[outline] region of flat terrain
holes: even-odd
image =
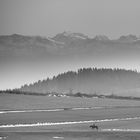
[[[111,106],[140,106],[140,101],[130,100],[120,100],[112,99],[94,98],[88,98],[70,97],[54,97],[40,96],[24,95],[20,95],[0,94],[0,110],[11,110],[28,109],[40,109],[57,108],[64,108],[81,107],[88,107]]]
[[[57,97],[37,96],[21,95],[17,95],[1,94],[0,97],[0,139],[13,140],[52,140],[56,139],[75,140],[140,140],[140,101],[120,100],[92,98],[91,98]],[[88,126],[95,122],[99,127],[99,131],[93,130]]]
[[[34,133],[30,132],[12,133],[8,133],[0,134],[3,138],[3,139],[10,140],[57,140],[63,140],[61,139],[68,140],[139,140],[140,136],[140,133],[136,132],[110,132],[95,132],[91,131],[85,132],[77,132],[73,131],[69,132],[65,131],[66,132],[36,132]]]

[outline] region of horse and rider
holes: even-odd
[[[98,130],[100,128],[95,124],[93,124],[89,126],[91,129],[95,129]]]

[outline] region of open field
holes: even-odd
[[[73,131],[69,132],[65,131],[67,132],[34,132],[36,133],[29,132],[23,133],[25,132],[17,133],[0,133],[1,136],[3,136],[3,139],[10,140],[57,140],[63,140],[61,139],[68,140],[139,140],[140,136],[140,133],[136,132],[110,132],[95,132],[91,131],[87,132],[75,132]]]
[[[7,94],[0,94],[0,110],[10,110],[34,109],[41,109],[58,108],[64,108],[81,107],[94,107],[111,106],[140,106],[140,101],[130,100],[118,100],[112,99],[94,98],[89,98],[71,97],[56,97],[38,96],[25,95],[21,95],[11,94],[13,95]]]
[[[99,123],[99,131],[93,130],[92,131],[89,127],[89,124],[79,124],[65,125],[53,126],[33,127],[17,128],[6,131],[0,132],[0,136],[2,139],[9,140],[53,140],[57,139],[72,140],[139,140],[140,136],[140,125],[139,127],[140,120],[135,120],[130,122],[126,121],[111,122],[107,122]],[[116,128],[116,130],[111,129],[113,128]],[[130,129],[124,129],[125,127]],[[135,128],[136,129],[131,129],[133,128]]]
[[[121,100],[105,99],[94,98],[90,98],[56,97],[17,95],[1,94],[0,97],[0,139],[11,140],[52,140],[56,139],[75,140],[140,140],[140,101]],[[88,127],[93,123],[96,123],[99,127],[99,131],[93,130]]]

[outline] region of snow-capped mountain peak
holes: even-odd
[[[135,41],[139,38],[136,37],[138,36],[132,35],[131,34],[126,36],[122,36],[117,40],[122,41]]]
[[[52,42],[56,44],[60,44],[64,45],[66,43],[58,41],[57,41],[49,37],[47,39]]]
[[[81,33],[73,33],[69,31],[65,31],[62,33],[58,34],[54,37],[55,39],[58,38],[64,38],[77,39],[86,39],[89,37]]]

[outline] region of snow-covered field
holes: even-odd
[[[121,100],[103,99],[95,98],[57,97],[32,96],[24,95],[8,95],[10,94],[2,95],[1,93],[0,98],[0,139],[15,140],[20,140],[18,139],[27,140],[47,140],[61,139],[72,140],[107,140],[138,140],[140,137],[140,103],[139,101]],[[93,123],[99,126],[99,130],[97,131],[88,127]]]

